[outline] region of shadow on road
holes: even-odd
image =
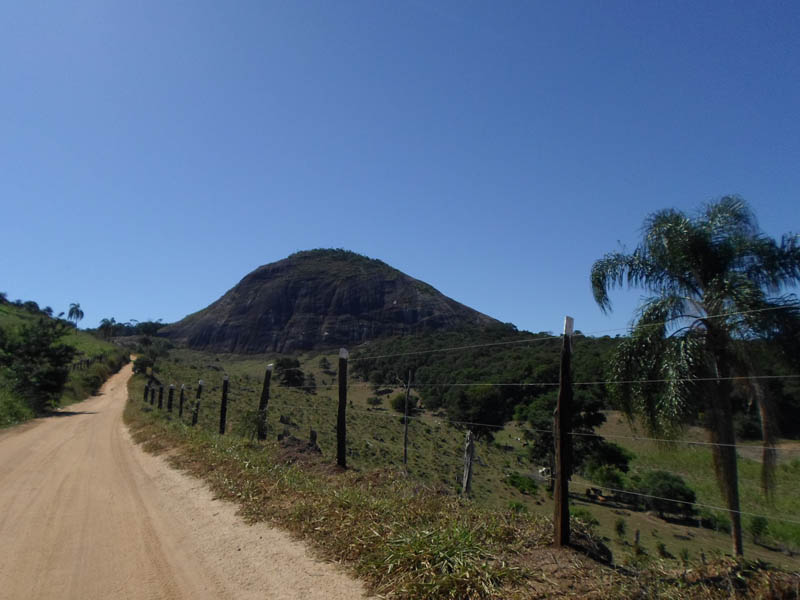
[[[51,417],[66,417],[79,415],[92,414],[97,414],[97,411],[68,411],[54,411],[46,413],[42,416],[46,418]]]

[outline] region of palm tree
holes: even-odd
[[[115,318],[106,318],[102,319],[100,323],[99,328],[103,333],[105,339],[109,339],[113,333],[114,327],[116,324]]]
[[[79,303],[71,303],[69,308],[68,315],[68,320],[73,321],[77,331],[77,325],[79,321],[83,319],[84,315]]]
[[[734,554],[743,554],[735,440],[731,398],[735,388],[759,407],[764,445],[762,487],[767,498],[772,488],[777,431],[770,399],[759,387],[746,351],[749,341],[757,338],[768,339],[786,351],[800,339],[800,314],[795,296],[784,291],[800,282],[800,244],[797,236],[783,236],[779,242],[761,233],[747,203],[736,197],[726,197],[705,207],[694,219],[676,210],[659,211],[646,219],[641,242],[632,253],[612,252],[594,263],[590,277],[594,298],[604,312],[611,310],[609,290],[624,285],[645,290],[651,295],[644,300],[630,334],[619,347],[611,366],[611,394],[629,416],[638,415],[653,434],[674,435],[682,425],[702,412],[711,438],[716,476],[730,513]]]

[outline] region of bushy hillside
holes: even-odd
[[[76,329],[68,322],[52,317],[33,303],[4,303],[0,303],[0,427],[12,425],[29,419],[49,409],[81,400],[96,392],[109,375],[128,360],[127,352],[90,334]]]

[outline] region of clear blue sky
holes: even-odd
[[[86,312],[82,326],[96,326],[102,317],[177,320],[215,300],[252,269],[304,248],[343,247],[383,260],[468,305],[528,330],[559,330],[565,313],[576,317],[576,327],[586,332],[626,326],[638,294],[618,294],[615,313],[605,317],[593,303],[587,279],[592,262],[621,243],[633,247],[645,215],[664,207],[692,210],[719,196],[735,192],[749,201],[768,234],[798,231],[800,175],[800,2],[488,2],[458,1],[98,2],[13,2],[0,7],[0,215],[0,292],[61,310],[78,300]]]

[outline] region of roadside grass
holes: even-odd
[[[2,374],[0,374],[0,429],[18,424],[33,418],[33,411],[23,402],[13,394],[8,385],[3,379]]]
[[[219,496],[241,503],[241,512],[248,521],[271,521],[306,539],[312,539],[315,549],[324,557],[348,565],[355,574],[367,581],[376,594],[391,594],[399,598],[498,598],[524,574],[521,568],[514,565],[514,557],[526,543],[534,543],[547,535],[548,525],[543,519],[513,513],[487,516],[471,503],[414,482],[397,469],[387,468],[366,473],[353,470],[341,472],[300,442],[258,444],[236,436],[221,437],[201,428],[192,428],[177,420],[165,421],[155,410],[140,411],[140,403],[130,401],[125,416],[135,438],[151,451],[176,446],[182,451],[169,455],[173,465],[205,478]]]
[[[157,375],[164,385],[187,383],[184,422],[189,423],[198,378],[205,380],[198,427],[208,432],[217,432],[222,379],[226,373],[230,378],[228,432],[247,438],[255,436],[255,416],[266,364],[275,360],[275,356],[216,355],[178,348],[157,365]],[[620,564],[628,560],[635,531],[641,532],[639,550],[678,569],[683,563],[681,556],[687,553],[693,561],[730,552],[729,534],[699,527],[692,523],[670,522],[647,512],[587,499],[583,492],[592,483],[575,475],[571,503],[598,521],[596,532],[614,553],[614,561]],[[483,439],[476,444],[472,502],[488,510],[510,510],[536,517],[551,518],[553,506],[544,482],[536,484],[538,466],[530,462],[523,446],[521,429],[512,422],[491,441]],[[304,373],[312,373],[317,383],[316,394],[282,386],[274,374],[268,414],[269,440],[283,433],[307,441],[311,429],[315,430],[324,461],[335,461],[337,393],[336,374],[318,367],[322,355],[300,356]],[[348,465],[358,471],[402,469],[403,417],[390,408],[390,398],[401,390],[400,386],[380,396],[381,402],[376,405],[367,400],[376,396],[371,386],[351,380],[348,391]],[[407,471],[413,481],[448,494],[458,493],[463,469],[464,430],[447,423],[444,418],[421,409],[409,422],[409,461]],[[643,447],[644,442],[611,439],[640,453],[632,464],[632,469],[655,468],[698,473],[697,482],[687,477],[702,503],[720,506],[710,463],[690,463],[686,456],[674,455],[664,449]],[[774,506],[775,514],[798,515],[797,498],[782,496],[799,478],[789,461],[778,475],[780,501]],[[798,569],[798,559],[753,543],[746,539],[746,556],[761,559],[784,568]],[[755,461],[743,461],[743,499],[758,498],[758,486],[750,471],[759,467]],[[632,435],[629,426],[616,415],[610,414],[608,435]],[[629,535],[623,541],[614,533],[614,523],[622,517],[628,522]],[[787,532],[777,521],[769,521],[769,541],[792,538],[771,537],[772,531]],[[325,355],[333,369],[337,363],[336,355]],[[696,457],[696,450],[685,451]]]
[[[711,557],[704,566],[695,558],[678,568],[654,557],[631,559],[624,568],[614,568],[592,561],[585,553],[551,548],[552,520],[540,514],[488,505],[476,500],[459,498],[447,484],[421,480],[397,466],[355,467],[343,471],[334,465],[329,453],[312,450],[306,441],[290,436],[279,442],[274,437],[279,425],[298,433],[298,428],[277,421],[289,404],[278,407],[276,395],[268,442],[258,442],[236,435],[219,436],[214,429],[217,414],[212,392],[222,371],[207,371],[200,428],[188,426],[189,405],[181,419],[142,402],[145,378],[137,375],[129,381],[129,400],[124,416],[135,440],[150,452],[165,452],[172,465],[206,480],[218,496],[238,503],[243,517],[250,522],[267,521],[302,537],[321,557],[338,562],[365,581],[376,595],[401,599],[482,598],[496,599],[574,597],[597,598],[761,598],[798,597],[784,594],[800,583],[797,577],[761,566]],[[602,544],[589,521],[580,516],[573,519],[574,536],[584,548],[602,552]],[[297,401],[296,390],[277,390],[285,399]],[[226,370],[233,377],[241,377],[241,364]],[[231,394],[231,407],[244,403],[243,396]],[[163,365],[159,376],[165,384],[167,368]],[[186,369],[185,355],[176,363]]]

